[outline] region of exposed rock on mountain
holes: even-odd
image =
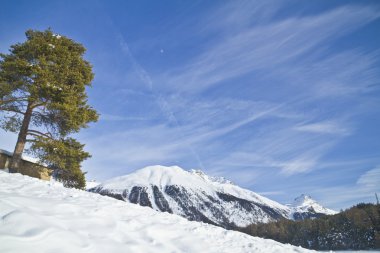
[[[177,214],[191,220],[200,221],[229,228],[243,227],[253,223],[264,223],[281,219],[282,218],[292,219],[293,217],[297,218],[308,214],[308,211],[302,212],[292,207],[281,204],[235,185],[223,178],[211,177],[198,170],[186,171],[176,166],[169,167],[161,166],[150,166],[137,171],[131,174],[109,180],[89,190],[92,192],[110,196],[117,199],[149,207],[159,211]]]

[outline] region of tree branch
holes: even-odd
[[[47,102],[43,102],[43,103],[36,104],[31,107],[34,109],[38,107],[43,106],[47,104]]]
[[[39,131],[35,130],[28,130],[27,133],[29,135],[40,137],[41,137],[41,136],[49,139],[53,139],[53,138],[52,134],[48,132],[49,133],[43,133]]]
[[[0,107],[0,111],[6,111],[18,113],[25,115],[25,113],[19,110],[12,108]]]
[[[25,102],[29,101],[27,99],[27,97],[22,97],[20,98],[16,98],[5,100],[1,99],[0,101],[0,105],[7,104],[5,103],[17,102],[21,102],[21,101]]]

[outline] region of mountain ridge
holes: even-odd
[[[227,228],[231,228],[242,227],[254,223],[275,221],[283,218],[290,219],[299,219],[308,218],[316,216],[315,212],[311,212],[278,203],[249,190],[242,188],[223,178],[209,176],[202,171],[198,170],[193,170],[187,171],[177,166],[166,167],[166,166],[155,165],[146,167],[124,176],[118,177],[108,180],[89,191],[109,196],[132,203],[150,207],[158,211],[173,213],[189,219],[209,223]]]

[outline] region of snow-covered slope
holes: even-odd
[[[326,208],[321,205],[316,201],[309,196],[304,194],[303,194],[296,198],[292,204],[288,205],[291,209],[292,214],[293,218],[297,220],[309,218],[317,218],[324,215],[333,215],[337,213],[336,211]]]
[[[95,187],[99,185],[101,183],[94,180],[89,180],[91,181],[86,181],[86,188],[87,190]]]
[[[262,222],[267,222],[283,218],[290,218],[291,212],[290,208],[245,189],[238,187],[227,180],[223,178],[210,177],[198,170],[186,171],[176,166],[169,167],[161,166],[150,166],[125,176],[115,178],[105,182],[90,190],[90,191],[95,192],[129,202],[151,207],[156,210],[177,214],[191,220],[201,221],[222,226],[227,228],[242,227],[253,223]]]
[[[228,252],[310,252],[301,248],[282,244],[274,241],[252,237],[241,233],[202,223],[188,221],[181,217],[130,204],[89,192],[65,188],[61,185],[32,178],[18,174],[10,174],[0,171],[0,252],[15,253],[26,252],[30,253],[51,252],[89,252],[113,252],[142,252],[146,253],[155,252],[213,252],[217,253]]]

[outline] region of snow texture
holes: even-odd
[[[0,252],[15,253],[26,252],[30,253],[51,252],[57,253],[64,252],[114,252],[158,252],[162,253],[169,252],[213,252],[217,253],[228,252],[312,252],[302,248],[283,244],[270,240],[252,237],[238,232],[225,230],[219,227],[197,222],[191,222],[178,216],[154,211],[150,208],[146,208],[88,192],[72,189],[68,189],[59,184],[43,181],[18,174],[10,174],[0,171]]]

